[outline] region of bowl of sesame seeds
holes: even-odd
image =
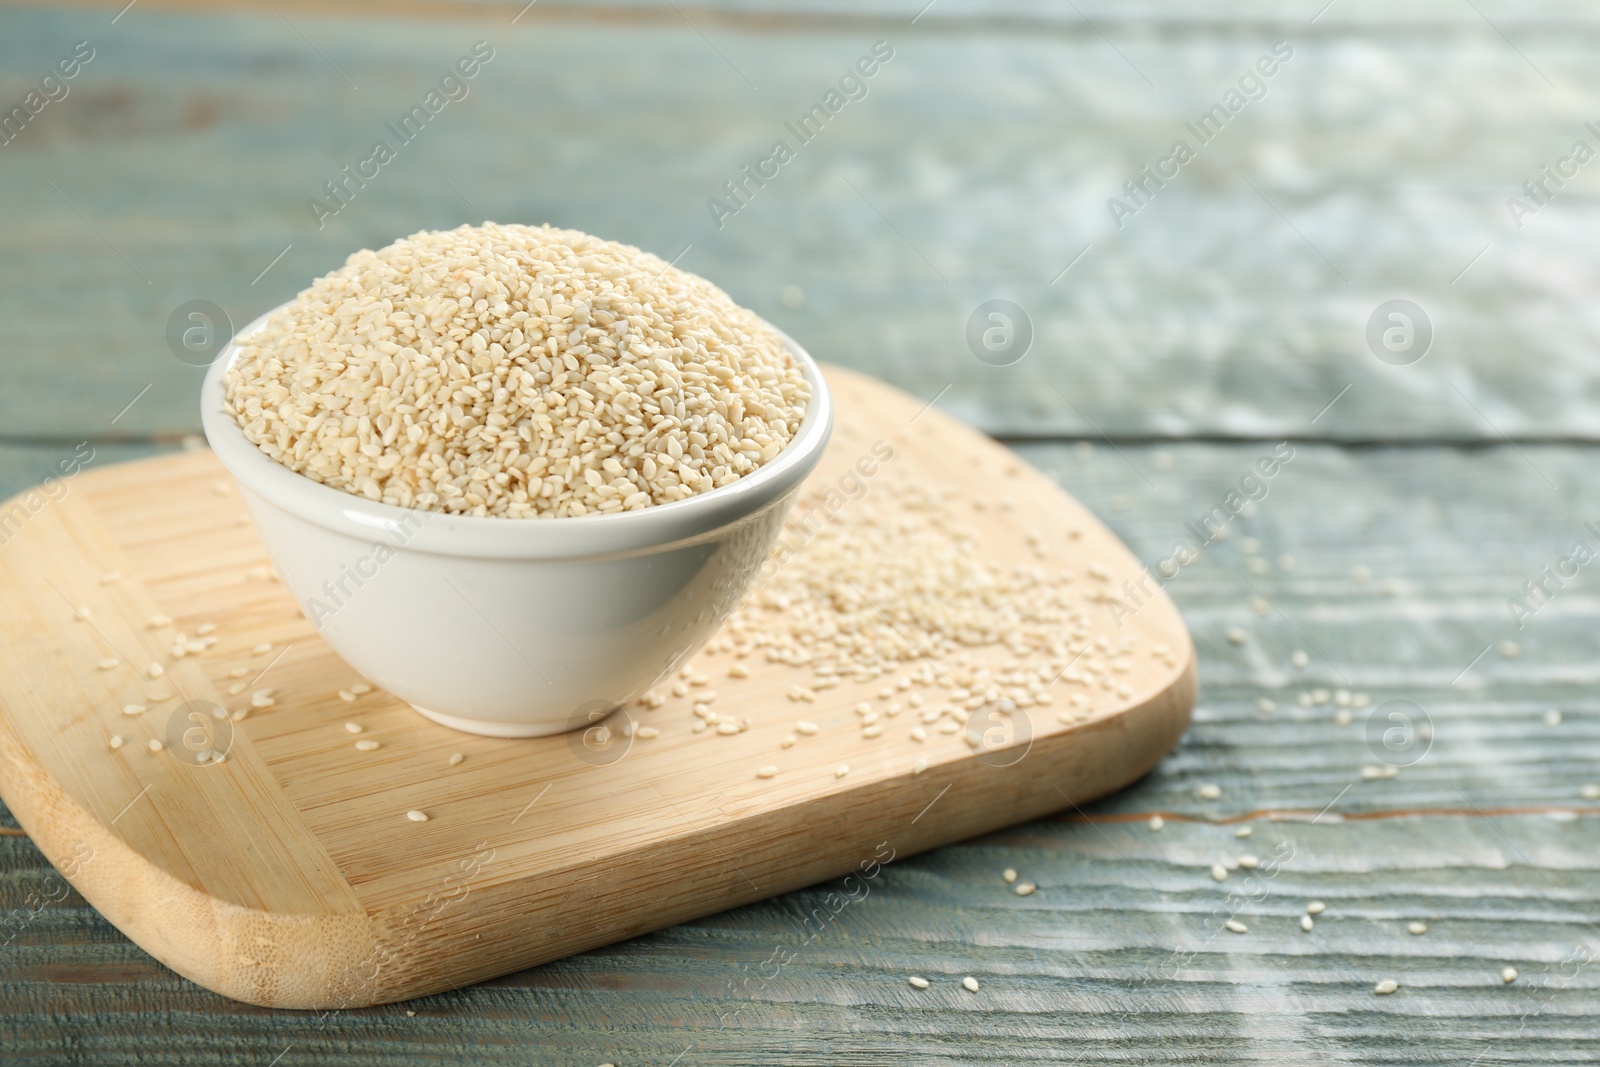
[[[537,736],[588,726],[680,665],[713,633],[739,600],[771,549],[797,491],[822,455],[832,428],[831,402],[818,366],[800,346],[710,283],[637,249],[566,229],[489,224],[420,234],[358,254],[295,298],[245,327],[213,362],[202,389],[202,424],[214,452],[234,478],[269,555],[301,608],[333,650],[368,678],[447,727],[496,736]]]

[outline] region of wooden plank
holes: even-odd
[[[10,368],[0,416],[10,435],[172,436],[194,428],[199,373],[167,349],[166,323],[187,300],[214,300],[239,326],[362,247],[487,216],[573,225],[651,248],[720,283],[824,358],[871,371],[929,398],[993,433],[1143,436],[1311,434],[1334,438],[1592,437],[1600,420],[1580,276],[1598,219],[1580,178],[1518,230],[1505,201],[1586,133],[1594,29],[1585,23],[1511,27],[1513,43],[1469,9],[1393,36],[1283,28],[1297,50],[1267,92],[1119,231],[1106,202],[1258,57],[1280,28],[1211,24],[1148,33],[1137,21],[1061,34],[957,20],[936,30],[817,23],[802,34],[741,22],[705,27],[637,14],[545,18],[538,6],[513,28],[501,8],[373,25],[360,8],[203,16],[137,8],[110,28],[103,11],[11,11],[0,54],[14,96],[50,57],[87,38],[99,49],[67,99],[41,113],[0,158],[12,195],[0,208],[0,309],[12,327],[0,344]],[[497,50],[472,86],[320,231],[306,205],[480,38]],[[828,127],[719,228],[706,205],[881,37],[896,55]],[[1400,295],[1419,301],[1437,330],[1430,354],[1411,368],[1383,365],[1365,349],[1363,326],[1380,303]],[[980,303],[1000,297],[1023,305],[1033,322],[1033,351],[1014,367],[987,367],[969,351],[965,325]],[[115,426],[108,421],[148,384],[150,392]],[[1349,384],[1349,400],[1312,419]]]
[[[1015,624],[977,614],[956,634],[925,620],[948,604],[873,602],[886,621],[833,607],[845,584],[878,591],[877,576],[834,577],[819,565],[815,590],[793,584],[780,561],[766,596],[748,606],[660,692],[609,721],[616,744],[572,736],[511,740],[462,735],[422,718],[395,696],[347,694],[364,680],[330,650],[281,584],[250,576],[269,561],[219,461],[205,452],[80,473],[66,498],[31,515],[0,504],[0,523],[19,516],[0,556],[0,580],[13,607],[0,622],[0,791],[30,835],[103,913],[157,958],[206,987],[253,1004],[339,1009],[428,995],[861,869],[1098,797],[1141,777],[1182,734],[1194,696],[1191,644],[1171,604],[1159,598],[1122,626],[1094,610],[1107,585],[1136,564],[1093,517],[1003,449],[907,396],[849,372],[829,370],[836,426],[828,451],[797,502],[786,552],[802,557],[850,546],[880,573],[904,572],[913,545],[956,536],[970,559],[924,560],[947,576],[988,559],[963,613],[998,594],[1014,600]],[[824,677],[820,642],[797,664],[759,638],[826,624],[881,644],[915,641],[908,657]],[[199,744],[180,748],[191,701],[214,713]],[[275,705],[261,711],[246,693],[268,686]],[[177,649],[206,627],[205,647]]]
[[[846,895],[836,881],[450,994],[322,1019],[245,1010],[170,977],[72,897],[45,907],[0,952],[0,1040],[26,1060],[74,1050],[107,1063],[134,1046],[153,1064],[230,1054],[291,1063],[335,1055],[353,1062],[470,1062],[492,1047],[509,1057],[588,1062],[701,1062],[1086,1062],[1579,1063],[1600,1034],[1595,954],[1597,804],[1581,795],[1600,753],[1593,680],[1596,600],[1580,586],[1563,591],[1520,632],[1521,656],[1487,655],[1454,687],[1451,678],[1485,643],[1504,638],[1505,598],[1600,516],[1591,449],[1346,449],[1299,446],[1261,504],[1168,585],[1200,646],[1201,700],[1186,740],[1150,777],[1087,810],[1095,825],[1071,812],[893,864],[810,939],[800,920]],[[1160,561],[1186,521],[1208,511],[1270,445],[1174,448],[1031,446],[1022,453],[1092,505],[1143,559]],[[1299,691],[1346,684],[1377,701],[1405,695],[1428,709],[1438,736],[1428,756],[1390,780],[1359,781],[1359,765],[1379,760],[1330,705],[1300,709]],[[0,838],[0,905],[12,916],[51,891],[49,869],[25,838]],[[1294,627],[1336,657],[1295,672],[1283,659],[1302,642]],[[1355,775],[1357,782],[1319,823],[1273,821],[1265,810],[1317,812]],[[1246,934],[1217,931],[1234,891],[1244,891]],[[1282,855],[1277,873],[1237,868],[1239,854]],[[1240,546],[1256,536],[1273,570],[1254,575]],[[998,877],[1011,866],[1042,889],[1019,898]],[[796,956],[768,981],[760,967],[778,945]],[[1309,935],[1297,923],[1309,899],[1329,904]],[[1251,581],[1284,615],[1251,611]],[[169,1012],[189,1020],[183,1045],[169,1037]],[[1388,999],[1370,992],[1386,976],[1403,983]],[[969,972],[984,983],[976,997],[955,984]],[[936,981],[920,994],[904,983],[910,972]],[[1243,647],[1225,640],[1228,626],[1250,629]],[[1282,706],[1269,716],[1253,707],[1266,694]],[[1195,794],[1206,781],[1222,787],[1215,802]],[[1160,833],[1146,827],[1150,812],[1167,813]],[[1509,964],[1522,976],[1505,986],[1497,973]],[[1211,864],[1230,866],[1226,882],[1212,881]],[[1545,725],[1547,706],[1563,709],[1561,724]]]

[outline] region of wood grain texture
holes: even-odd
[[[1142,776],[1179,738],[1194,700],[1192,645],[1171,603],[1157,595],[1125,622],[1099,609],[1101,598],[1139,566],[1094,517],[1006,451],[914,399],[847,372],[832,370],[836,434],[795,507],[790,550],[801,559],[823,542],[822,527],[852,521],[827,503],[850,472],[862,521],[904,529],[931,516],[978,559],[1031,564],[1074,587],[1061,595],[1060,623],[1032,623],[1053,635],[1033,658],[992,642],[963,655],[929,656],[938,677],[916,679],[919,655],[891,674],[822,686],[809,668],[751,655],[734,678],[718,637],[680,673],[716,683],[624,709],[608,722],[615,744],[576,735],[514,741],[465,736],[427,721],[388,694],[339,695],[363,680],[333,654],[281,584],[258,577],[268,561],[219,463],[206,452],[76,473],[72,490],[32,511],[29,495],[0,506],[6,534],[0,576],[11,610],[0,626],[0,793],[32,838],[98,909],[157,958],[211,990],[270,1007],[346,1009],[436,993],[843,874],[875,878],[884,862],[1101,796]],[[1027,703],[1002,713],[965,691],[980,666],[1003,673],[1031,661],[1057,707]],[[690,707],[708,694],[735,734],[705,729]],[[214,628],[214,646],[175,658],[167,646]],[[803,625],[784,611],[752,606],[768,629]],[[879,692],[886,681],[894,695],[929,702],[921,715]],[[857,715],[863,702],[885,720],[873,736]],[[276,704],[257,710],[249,694],[267,688]],[[224,765],[193,756],[222,750]],[[793,736],[800,717],[816,736]],[[1054,547],[1029,552],[1029,536]]]
[[[83,38],[99,49],[66,100],[47,108],[2,154],[8,185],[0,309],[12,327],[0,341],[13,388],[0,397],[5,432],[170,435],[194,429],[199,374],[167,350],[167,319],[187,300],[212,299],[242,325],[361,249],[419,229],[479,220],[556,221],[638,244],[715,280],[825,359],[866,370],[929,398],[948,384],[947,408],[994,434],[1143,436],[1312,434],[1340,439],[1595,435],[1599,392],[1584,301],[1598,216],[1582,177],[1518,229],[1505,201],[1586,133],[1596,28],[1563,5],[1534,16],[1431,5],[1393,32],[1312,27],[1306,14],[1258,26],[1259,7],[1161,31],[1135,18],[1082,24],[1069,6],[1014,27],[941,3],[915,24],[890,25],[886,7],[861,27],[800,14],[798,24],[690,22],[669,6],[584,20],[537,5],[513,27],[503,7],[377,21],[365,7],[235,11],[208,17],[139,6],[111,27],[104,10],[10,11],[0,49],[7,93],[21,94],[43,62]],[[1116,229],[1106,204],[1280,35],[1297,50],[1268,88],[1143,210]],[[465,100],[446,109],[322,230],[306,206],[479,38],[497,49]],[[706,205],[881,37],[896,57],[780,174],[719,228]],[[1380,302],[1404,294],[1424,306],[1437,331],[1430,355],[1412,368],[1388,368],[1366,350],[1363,327]],[[1035,329],[1031,356],[999,373],[971,358],[964,330],[976,306],[999,296],[1023,305]],[[1374,397],[1310,420],[1352,381]],[[147,384],[154,388],[115,428],[107,422]],[[79,383],[72,395],[51,388],[62,374]],[[98,313],[75,314],[89,293]]]

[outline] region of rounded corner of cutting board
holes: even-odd
[[[175,877],[75,802],[15,736],[0,709],[0,795],[36,847],[60,871],[72,870],[70,883],[91,905],[148,954],[178,974],[222,996],[265,1008],[365,1007],[391,998],[374,984],[353,994],[342,988],[337,976],[360,975],[364,965],[379,954],[371,918],[361,911],[331,911],[320,914],[278,914],[225,901]]]

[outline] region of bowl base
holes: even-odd
[[[413,709],[430,720],[457,731],[484,736],[503,738],[523,738],[545,736],[567,732],[570,728],[564,724],[520,723],[470,719],[436,712],[411,704]]]

